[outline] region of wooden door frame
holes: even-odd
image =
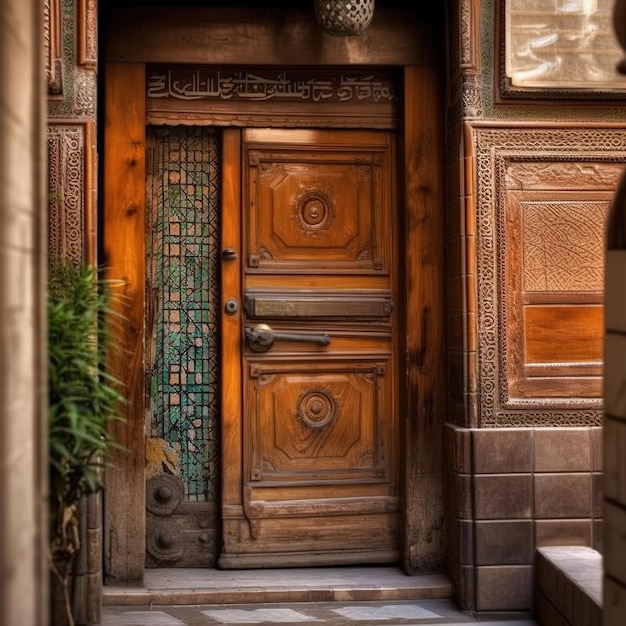
[[[401,122],[400,232],[405,236],[398,244],[405,264],[399,319],[405,330],[404,344],[405,386],[402,400],[403,482],[403,550],[405,570],[412,572],[441,571],[445,552],[441,530],[444,514],[442,429],[445,418],[444,367],[444,147],[442,85],[430,29],[397,10],[380,11],[364,36],[349,40],[321,35],[308,13],[293,11],[276,13],[234,10],[160,10],[124,9],[109,18],[105,29],[104,108],[102,258],[108,278],[123,281],[123,298],[116,303],[126,322],[116,339],[125,352],[110,359],[109,368],[130,390],[125,422],[113,424],[113,432],[125,449],[115,453],[105,478],[104,563],[105,581],[114,584],[142,584],[145,560],[145,453],[143,347],[145,272],[145,64],[150,63],[188,63],[280,66],[286,57],[291,63],[309,67],[362,65],[403,67],[403,118]],[[240,316],[232,316],[230,326],[225,326],[222,350],[239,350]],[[240,204],[238,181],[224,173],[224,199],[231,207]],[[223,398],[224,408],[230,415],[239,413],[240,393]],[[223,246],[240,235],[239,223],[232,222],[223,233]],[[228,420],[222,424],[222,437],[237,436]],[[292,33],[288,55],[276,44]],[[234,143],[238,133],[227,132],[223,140]],[[241,380],[228,382],[241,391]],[[172,42],[188,42],[183,49]]]

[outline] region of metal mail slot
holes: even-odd
[[[256,319],[267,318],[298,318],[303,317],[312,318],[368,318],[385,319],[389,317],[393,309],[393,301],[387,297],[365,296],[291,296],[284,294],[273,294],[271,295],[246,295],[245,300],[245,309],[247,317]]]

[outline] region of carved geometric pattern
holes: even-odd
[[[48,101],[48,117],[64,119],[87,118],[95,121],[96,111],[96,78],[95,69],[97,59],[92,57],[96,54],[95,30],[96,24],[96,0],[80,0],[86,4],[78,6],[75,0],[58,0],[60,5],[59,28],[59,68],[58,75],[63,77],[62,90],[50,94]],[[84,12],[85,20],[80,19],[79,10]],[[81,34],[83,24],[87,29]],[[84,40],[84,46],[80,43]]]
[[[522,201],[521,206],[523,227],[522,238],[524,250],[523,257],[524,291],[599,291],[603,290],[604,227],[610,202],[588,201],[548,201],[544,202]]]
[[[573,165],[588,176],[577,183],[584,190],[607,190],[607,182],[615,183],[625,161],[626,149],[626,129],[622,127],[601,128],[595,127],[498,127],[467,124],[471,130],[476,177],[475,209],[477,301],[477,380],[473,383],[479,391],[478,422],[481,427],[532,426],[601,425],[603,417],[600,398],[540,398],[520,399],[520,408],[506,408],[508,385],[506,365],[508,354],[505,329],[509,312],[504,276],[508,258],[502,220],[506,214],[509,195],[518,185],[515,173],[517,165],[551,164],[547,171]],[[596,207],[592,218],[600,220],[605,211]],[[598,179],[594,174],[598,171],[603,173]]]
[[[161,438],[169,444],[179,457],[180,478],[183,482],[186,500],[216,501],[218,485],[217,402],[219,394],[218,379],[218,305],[219,301],[218,278],[219,266],[217,257],[220,160],[220,149],[215,129],[187,127],[149,127],[148,140],[149,151],[147,184],[146,249],[147,256],[146,271],[149,316],[147,324],[149,337],[146,344],[146,375],[150,381],[149,409],[146,427],[149,437]]]
[[[377,163],[378,155],[367,153],[346,156],[320,153],[314,157],[298,155],[298,162],[290,162],[294,158],[286,148],[283,154],[273,153],[266,155],[259,151],[249,151],[250,194],[248,225],[250,230],[255,223],[254,232],[250,232],[247,257],[249,266],[263,269],[296,268],[318,269],[324,262],[335,271],[354,269],[378,272],[386,269],[380,240],[386,226],[380,222],[384,189],[380,185],[382,164]]]
[[[258,363],[259,385],[248,393],[257,395],[246,424],[252,455],[250,471],[254,481],[270,480],[274,482],[308,478],[321,482],[347,478],[376,479],[387,474],[386,439],[387,402],[390,380],[386,380],[384,363],[332,363],[321,368],[319,363],[313,360],[308,364]]]
[[[48,125],[48,196],[49,218],[48,227],[49,253],[60,258],[70,258],[83,261],[85,253],[85,125]]]

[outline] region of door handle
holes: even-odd
[[[294,341],[313,343],[324,346],[330,344],[330,336],[326,333],[319,334],[297,333],[275,332],[268,324],[258,324],[251,328],[246,326],[245,330],[246,342],[250,349],[256,352],[264,352],[270,349],[275,340]]]

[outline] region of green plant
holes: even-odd
[[[79,261],[51,259],[49,270],[47,312],[48,332],[48,411],[50,532],[51,571],[60,589],[67,624],[73,625],[69,585],[74,557],[80,547],[78,520],[78,509],[83,498],[102,489],[102,468],[111,447],[117,445],[109,432],[109,422],[123,418],[121,409],[125,401],[119,382],[104,370],[104,364],[107,352],[111,348],[112,328],[115,312],[111,306],[111,283],[99,277],[96,268]]]

